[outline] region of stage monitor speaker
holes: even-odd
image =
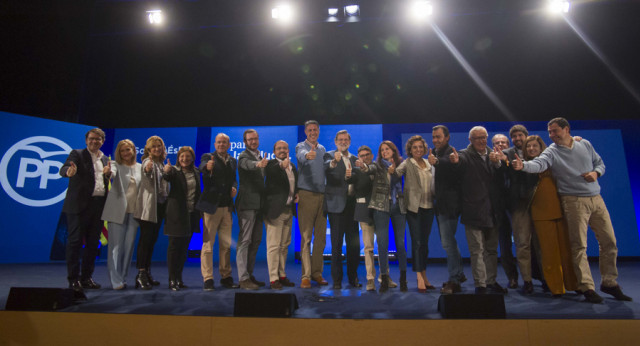
[[[438,310],[444,318],[457,319],[506,319],[506,314],[504,300],[504,295],[500,294],[450,294],[448,295],[441,295],[438,302]]]
[[[253,317],[291,317],[296,309],[299,307],[295,294],[289,293],[260,293],[239,292],[235,293],[234,310],[234,316]]]
[[[53,288],[29,287],[11,287],[5,309],[19,311],[53,311],[65,308],[72,305],[76,298],[73,289]]]

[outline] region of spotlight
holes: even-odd
[[[408,10],[408,14],[411,19],[415,21],[422,22],[426,21],[433,13],[433,6],[430,1],[413,1],[410,5]]]
[[[337,16],[338,12],[338,8],[328,8],[328,15],[332,17],[333,17]]]
[[[155,25],[161,25],[164,20],[164,18],[161,10],[148,10],[150,11],[146,11],[148,19],[150,24]]]
[[[279,5],[272,9],[272,18],[283,22],[291,22],[293,18],[293,11],[290,5]]]
[[[344,7],[344,14],[346,17],[350,17],[359,16],[360,14],[360,10],[359,5],[348,5]]]
[[[551,13],[557,14],[568,13],[570,8],[570,2],[566,0],[549,0],[548,9]]]

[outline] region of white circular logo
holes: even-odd
[[[59,170],[64,163],[56,160],[48,160],[50,157],[69,154],[71,147],[59,139],[47,136],[35,136],[21,140],[8,149],[0,162],[0,183],[7,194],[16,201],[28,206],[41,207],[52,205],[64,199],[66,194],[66,183],[63,191],[51,198],[50,195],[57,192],[47,188],[49,181],[60,179]],[[10,182],[8,171],[9,166],[12,159],[17,152],[32,152],[32,155],[17,155],[19,162],[16,166],[15,161],[11,164],[12,170],[17,166],[17,172],[14,185]],[[37,198],[33,196],[24,196],[15,190],[25,189],[25,184],[34,185],[37,181],[38,187],[32,189],[38,191],[34,195],[45,196],[41,198]],[[49,151],[45,151],[41,146],[50,150],[51,146],[57,150]],[[51,167],[56,167],[55,172],[51,172]],[[43,143],[39,146],[33,145],[36,143]],[[33,157],[33,153],[37,154],[38,158]],[[60,184],[56,184],[59,192]],[[43,194],[41,190],[48,191]]]

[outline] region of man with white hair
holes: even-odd
[[[469,132],[470,145],[459,153],[454,150],[451,156],[451,162],[458,165],[460,171],[462,204],[461,223],[465,225],[465,231],[469,249],[476,294],[493,293],[503,294],[507,291],[496,282],[497,267],[498,230],[497,213],[502,209],[501,182],[500,161],[494,156],[489,155],[492,151],[487,145],[488,134],[485,128],[481,126],[475,126]]]

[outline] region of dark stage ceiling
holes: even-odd
[[[0,110],[107,127],[138,127],[300,124],[311,117],[323,123],[380,123],[544,120],[560,115],[573,119],[633,119],[640,115],[640,1],[574,1],[566,18],[549,16],[544,12],[545,1],[496,1],[468,0],[432,1],[436,9],[431,24],[419,26],[408,24],[400,10],[405,1],[362,0],[359,23],[326,23],[326,8],[333,4],[344,5],[345,1],[294,1],[303,17],[293,26],[280,27],[270,17],[271,1],[55,1],[4,0],[0,5],[1,62],[0,67]],[[145,10],[161,7],[168,17],[165,27],[155,28],[146,23]]]

